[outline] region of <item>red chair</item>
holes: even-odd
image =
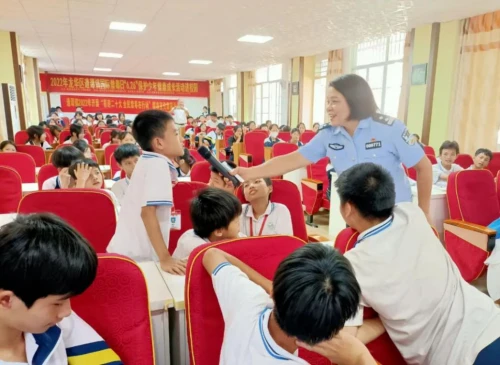
[[[104,150],[105,159],[105,163],[106,165],[110,165],[111,169],[111,178],[113,178],[114,174],[119,171],[121,170],[117,162],[114,157],[114,153],[116,149],[121,145],[118,144],[112,144],[107,146]]]
[[[314,236],[308,236],[304,218],[303,209],[299,190],[293,182],[286,180],[275,179],[277,180],[272,180],[273,187],[273,191],[271,195],[271,202],[280,203],[286,206],[290,212],[294,232],[294,236],[306,242],[311,241],[318,241]],[[243,188],[240,186],[236,191],[236,195],[240,201],[244,204],[248,203],[244,196]]]
[[[481,276],[486,268],[484,263],[494,246],[496,231],[486,227],[500,216],[500,206],[493,177],[490,171],[484,170],[464,170],[448,175],[447,195],[450,219],[444,221],[444,240],[446,249],[459,269],[464,279],[468,282],[473,281]]]
[[[14,169],[10,167],[4,166],[0,166],[0,214],[14,213],[17,212],[17,209],[22,197],[22,184],[21,177],[18,172]]]
[[[473,159],[469,154],[459,154],[456,159],[455,162],[455,163],[465,169],[467,169],[472,165],[474,164]]]
[[[0,165],[7,166],[12,168],[17,171],[20,176],[23,183],[36,183],[36,165],[35,161],[31,155],[24,153],[17,152],[15,153],[0,153]]]
[[[307,166],[307,179],[303,179],[301,183],[302,189],[303,202],[307,216],[307,224],[313,225],[313,217],[321,208],[329,210],[330,208],[330,201],[327,194],[327,190],[329,187],[329,179],[326,170],[330,160],[326,157],[313,164]]]
[[[22,145],[26,144],[29,139],[29,138],[28,134],[26,130],[22,130],[17,132],[16,133],[14,139],[15,144],[18,145]]]
[[[54,138],[49,128],[44,128],[44,131],[46,135],[46,141],[50,144],[52,145],[53,144],[53,140]]]
[[[59,138],[59,143],[60,145],[64,143],[70,136],[71,135],[69,130],[68,129],[64,129],[66,130],[61,131]]]
[[[39,146],[29,145],[21,144],[23,145],[16,145],[16,148],[17,152],[25,153],[29,155],[34,159],[36,167],[40,167],[44,165],[45,163],[45,153],[43,148]]]
[[[111,141],[111,132],[114,130],[112,129],[106,129],[101,132],[100,139],[101,146],[105,146],[103,145]]]
[[[437,164],[437,160],[435,156],[433,155],[428,154],[426,155],[429,160],[433,166],[434,165]]]
[[[93,144],[93,140],[91,135],[89,131],[86,131],[84,137],[87,141],[90,146]]]
[[[307,130],[303,132],[300,138],[301,142],[304,144],[305,144],[311,141],[316,135],[316,133],[312,131]]]
[[[60,119],[62,119],[65,125],[65,126],[69,126],[70,124],[70,119],[67,117],[63,117]]]
[[[38,186],[39,190],[42,190],[43,183],[48,179],[52,177],[57,176],[59,173],[57,169],[54,165],[50,164],[44,164],[40,169],[37,178]]]
[[[193,166],[192,165],[190,177],[191,175],[191,181],[201,182],[207,184],[209,183],[211,175],[210,163],[206,161],[199,161],[201,162],[196,162]]]
[[[199,162],[206,161],[199,153],[196,149],[189,149],[189,151],[190,155],[194,158],[196,162]]]
[[[191,365],[218,365],[224,334],[224,323],[219,304],[214,291],[211,277],[206,271],[202,263],[204,252],[211,247],[216,247],[240,259],[267,278],[272,280],[275,272],[280,262],[295,250],[303,246],[304,242],[298,239],[287,236],[276,236],[268,237],[262,236],[218,242],[201,246],[195,249],[189,258],[186,271],[185,304],[186,322],[190,361]],[[331,365],[331,363],[318,355],[300,349],[298,355],[313,365]],[[271,244],[273,249],[269,250]]]
[[[277,143],[273,145],[272,149],[272,153],[273,157],[275,157],[289,154],[298,150],[298,146],[294,144],[290,143],[286,143],[282,142],[284,143]]]
[[[492,172],[493,176],[496,176],[498,171],[500,171],[500,152],[493,152],[493,157],[488,165],[486,169]]]
[[[289,142],[291,139],[291,133],[289,132],[279,132],[278,135],[278,139],[279,139],[284,142]]]
[[[137,264],[129,258],[114,254],[99,254],[98,259],[98,266],[96,278],[90,287],[81,295],[71,298],[72,309],[103,338],[110,348],[114,350],[120,358],[123,364],[146,365],[155,365],[154,352],[148,294],[148,290],[143,273]]]
[[[240,153],[240,158],[239,165],[245,167],[250,167],[254,165],[261,165],[264,161],[264,141],[268,136],[267,132],[263,131],[254,131],[248,133],[244,135],[244,139],[245,149],[246,153]]]
[[[178,240],[184,232],[192,228],[192,224],[190,216],[190,204],[192,199],[202,190],[208,187],[206,184],[199,182],[178,182],[173,188],[173,198],[175,210],[181,211],[181,230],[171,230],[170,232],[169,247],[168,247],[170,254],[173,254],[177,245]]]
[[[86,238],[98,253],[105,253],[108,245],[115,232],[117,218],[114,204],[110,196],[104,191],[92,189],[58,189],[33,192],[24,196],[19,204],[18,213],[23,214],[46,212],[54,213],[66,221]],[[93,223],[89,224],[90,219]]]
[[[234,129],[232,128],[226,128],[224,131],[224,138],[223,136],[225,143],[225,147],[228,147],[229,145],[229,138],[234,135]]]
[[[434,148],[430,146],[423,146],[424,151],[426,155],[429,155],[436,156]]]

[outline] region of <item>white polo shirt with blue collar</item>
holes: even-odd
[[[409,168],[417,164],[425,155],[424,151],[416,142],[415,138],[401,121],[378,113],[373,117],[361,120],[352,138],[343,127],[326,126],[308,143],[298,150],[305,158],[314,163],[324,157],[328,157],[339,175],[344,171],[357,164],[367,162],[372,162],[385,168],[393,178],[396,189],[396,202],[412,202],[412,194],[410,186],[402,164]]]
[[[293,235],[293,229],[290,211],[288,209],[285,205],[279,203],[269,202],[264,214],[257,219],[254,216],[252,206],[249,204],[243,204],[240,222],[240,232],[247,237],[253,236],[278,235]]]
[[[254,283],[240,270],[227,262],[223,262],[212,272],[212,279],[214,288],[224,320],[225,328],[223,342],[220,355],[220,365],[256,365],[297,364],[308,365],[306,361],[298,357],[298,353],[291,354],[276,343],[269,332],[268,324],[273,304],[272,300],[262,287]]]

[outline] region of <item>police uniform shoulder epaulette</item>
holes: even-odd
[[[319,128],[318,132],[328,129],[332,128],[332,125],[328,123],[320,127],[320,130]]]
[[[396,120],[397,119],[390,116],[378,113],[373,117],[373,120],[376,122],[390,126],[392,126]]]

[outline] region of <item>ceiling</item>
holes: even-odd
[[[162,78],[162,72],[180,72],[179,79],[211,79],[284,61],[296,56],[312,55],[358,43],[362,41],[432,22],[459,19],[499,9],[499,0],[250,0],[0,0],[0,29],[18,32],[23,54],[38,58],[40,70],[63,73],[94,74],[93,67],[112,68],[112,72],[97,74]],[[110,21],[142,23],[147,24],[145,31],[141,33],[108,30]],[[252,44],[236,42],[238,38],[246,34],[269,35],[275,39],[265,44]],[[99,52],[112,52],[125,54],[122,59],[109,59],[97,57]],[[187,64],[190,59],[209,59],[214,63],[208,66]]]

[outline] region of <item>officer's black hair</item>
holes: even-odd
[[[329,86],[332,87],[344,96],[349,107],[350,111],[349,119],[359,121],[374,116],[378,109],[373,93],[367,81],[357,74],[347,74],[341,76],[330,82]]]

